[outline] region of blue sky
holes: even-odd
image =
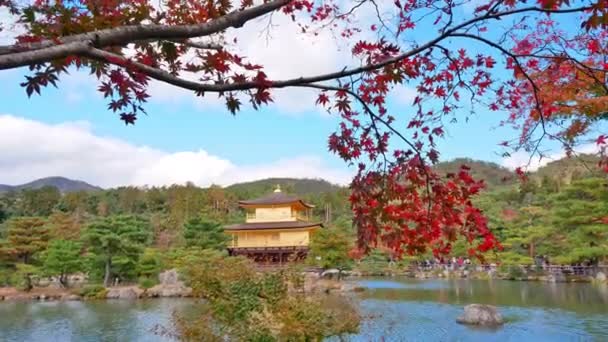
[[[0,75],[3,86],[0,113],[49,125],[55,125],[72,122],[86,122],[87,129],[96,137],[113,138],[137,146],[145,146],[169,153],[204,150],[209,154],[227,160],[236,165],[271,165],[278,160],[310,156],[320,159],[323,168],[342,170],[348,173],[343,162],[327,151],[327,136],[337,128],[338,119],[313,108],[295,112],[283,111],[274,104],[257,111],[247,108],[234,117],[220,105],[200,105],[201,100],[189,95],[179,99],[165,101],[153,98],[147,107],[148,116],[141,116],[135,126],[126,126],[112,113],[106,110],[106,103],[95,91],[95,84],[82,75],[71,76],[56,89],[50,88],[44,89],[42,96],[33,95],[30,100],[19,85],[22,76],[18,71]],[[439,143],[443,161],[460,156],[502,162],[497,153],[499,149],[497,145],[504,135],[493,130],[501,118],[495,112],[479,112],[468,123],[449,124],[446,138]],[[413,109],[403,101],[392,99],[389,110],[402,118]],[[34,176],[43,176],[45,170],[41,169]],[[13,183],[25,180],[21,177],[13,178]],[[96,183],[96,179],[83,176],[88,181]],[[319,173],[309,175],[323,177],[322,169]],[[31,140],[36,141],[40,136],[30,136]],[[10,179],[6,181],[0,179],[0,183],[11,183]],[[306,174],[295,173],[295,176],[310,176]],[[284,176],[291,176],[287,169]],[[28,135],[28,131],[18,133]],[[335,181],[343,181],[339,176]],[[516,132],[507,130],[511,135]]]
[[[213,183],[224,184],[272,176],[319,177],[345,184],[352,173],[341,160],[327,151],[327,138],[338,126],[338,119],[313,106],[316,93],[302,90],[283,90],[275,94],[276,102],[256,112],[247,106],[234,117],[217,100],[196,98],[190,93],[157,83],[150,90],[152,97],[146,108],[149,115],[139,117],[136,126],[125,126],[115,114],[106,110],[106,103],[97,92],[95,80],[82,73],[74,73],[60,82],[59,89],[49,88],[29,99],[19,84],[23,80],[24,70],[0,71],[2,89],[0,107],[0,152],[4,155],[18,151],[19,155],[15,162],[0,162],[0,183],[16,184],[40,177],[57,175],[73,177],[104,186],[131,184],[167,184],[189,180],[202,185]],[[247,55],[264,61],[270,78],[281,79],[336,70],[349,63],[344,57],[346,49],[339,40],[327,34],[311,39],[294,39],[293,26],[274,31],[270,45],[259,33],[262,22],[248,24],[239,37],[239,48]],[[495,129],[505,114],[480,108],[469,120],[447,125],[445,139],[438,142],[442,161],[460,157],[467,157],[511,165],[500,157],[498,142],[517,136],[517,132],[508,128]],[[389,111],[400,119],[410,117],[414,89],[400,86],[388,100]],[[286,24],[277,18],[275,24]],[[400,120],[404,126],[409,120]]]

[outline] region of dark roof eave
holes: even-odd
[[[292,195],[288,195],[284,193],[280,192],[276,192],[259,198],[247,200],[243,200],[239,201],[240,205],[252,206],[261,205],[281,205],[292,204],[297,203],[305,207],[311,208],[313,206],[305,202],[300,198],[296,196]]]
[[[284,205],[296,203],[299,203],[305,207],[310,208],[314,208],[315,206],[311,204],[305,202],[301,200],[287,201],[271,201],[263,202],[261,201],[257,202],[254,200],[250,201],[239,201],[238,204],[241,205],[251,206],[270,205]]]
[[[264,222],[248,223],[225,226],[224,229],[229,231],[232,230],[266,230],[289,229],[302,229],[314,227],[318,226],[322,228],[324,224],[315,222],[299,222],[296,221],[292,222]]]

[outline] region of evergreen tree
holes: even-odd
[[[39,275],[39,269],[35,266],[29,264],[19,263],[15,265],[15,274],[14,272],[12,283],[14,283],[18,289],[25,291],[29,291],[33,289],[33,285],[34,283],[33,278]]]
[[[45,186],[38,189],[29,189],[23,190],[21,198],[22,214],[26,216],[49,216],[58,204],[61,198],[61,194],[57,188],[53,186]]]
[[[314,264],[320,267],[327,268],[336,268],[340,271],[348,268],[352,261],[348,254],[352,246],[353,240],[349,237],[347,232],[342,229],[335,228],[319,229],[313,237],[310,247],[309,260]]]
[[[225,250],[230,239],[229,236],[224,233],[222,225],[216,222],[204,220],[203,218],[198,217],[188,221],[184,226],[184,238],[187,247],[196,247],[204,249]]]
[[[4,207],[6,206],[2,203],[0,203],[0,224],[2,224],[7,218],[8,220],[9,214],[7,208]],[[1,233],[0,235],[1,237]]]
[[[88,225],[84,234],[84,240],[89,251],[103,264],[104,268],[103,277],[105,286],[109,286],[111,281],[111,277],[115,272],[115,267],[127,264],[132,264],[132,270],[137,262],[145,244],[150,239],[149,226],[148,222],[140,217],[132,216],[111,216],[106,218],[100,219]]]
[[[169,219],[172,225],[177,228],[181,228],[187,221],[198,216],[204,207],[204,202],[205,198],[203,190],[190,183],[185,186],[174,185],[168,188],[167,193],[167,202],[169,213]]]
[[[6,238],[4,243],[0,248],[0,254],[11,257],[16,258],[20,261],[25,264],[31,263],[32,255],[45,249],[49,239],[48,229],[44,219],[37,217],[18,217],[7,220],[7,224]]]
[[[60,284],[64,287],[68,287],[67,275],[78,272],[83,271],[83,264],[81,256],[82,245],[78,242],[66,240],[53,240],[50,243],[44,257],[43,264],[43,269],[45,274],[53,276],[58,276]]]
[[[560,247],[566,261],[574,262],[583,262],[587,261],[595,264],[608,259],[608,191],[607,180],[603,178],[591,178],[575,181],[562,192],[553,197],[553,213],[554,223],[559,229],[561,234],[553,237],[553,243]]]
[[[68,213],[57,211],[48,217],[48,224],[49,232],[52,238],[56,239],[71,240],[79,240],[81,235],[82,219],[77,213]]]
[[[90,194],[85,191],[75,191],[73,192],[69,192],[63,195],[58,205],[59,210],[66,212],[83,214],[87,212],[91,213],[91,214],[95,213],[89,206],[89,200]]]
[[[162,265],[161,258],[157,250],[152,248],[147,248],[144,252],[139,262],[138,269],[138,275],[150,278],[156,276],[160,272]]]

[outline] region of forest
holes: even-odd
[[[255,198],[268,193],[279,183],[285,192],[297,194],[314,205],[313,220],[325,223],[325,228],[314,237],[309,264],[326,268],[364,266],[367,260],[390,260],[394,257],[389,250],[379,249],[357,261],[352,251],[356,243],[356,230],[353,226],[349,200],[350,190],[319,179],[265,179],[226,187],[214,186],[203,188],[191,184],[149,188],[127,187],[94,191],[74,191],[62,193],[54,186],[6,191],[0,195],[0,284],[31,288],[32,276],[55,276],[65,286],[68,273],[86,272],[92,281],[110,285],[117,281],[131,283],[136,282],[145,287],[153,286],[159,272],[177,264],[202,250],[224,251],[227,241],[222,228],[226,224],[244,222],[245,214],[237,207],[238,200]],[[521,180],[512,172],[495,164],[465,159],[436,164],[438,172],[449,173],[466,163],[476,176],[486,180],[486,189],[474,199],[486,216],[503,249],[486,253],[484,262],[499,262],[503,264],[533,264],[535,256],[542,255],[555,264],[602,263],[608,256],[608,180],[597,170],[594,157],[584,156],[580,160],[564,159],[552,162]],[[451,256],[466,256],[470,247],[464,240],[457,240],[452,247]],[[432,257],[431,252],[404,257],[404,262]]]

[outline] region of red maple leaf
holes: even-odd
[[[123,113],[120,115],[120,119],[127,125],[131,124],[134,125],[137,118],[135,114],[131,113]]]
[[[320,104],[324,106],[328,103],[329,103],[329,97],[324,93],[320,93],[316,101],[316,104]]]

